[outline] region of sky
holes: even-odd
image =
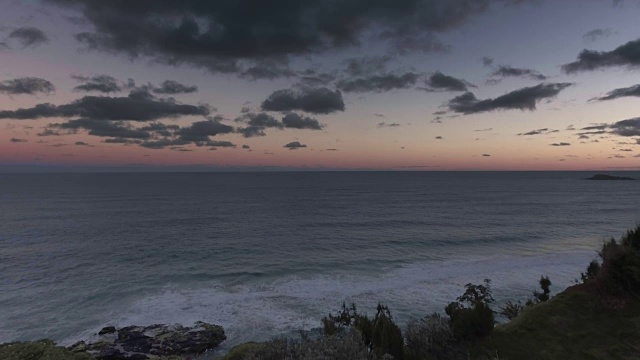
[[[226,169],[459,170],[547,170],[640,169],[640,34],[636,21],[640,16],[640,0],[253,0],[137,0],[3,0],[0,27],[0,170],[18,167],[196,167]]]

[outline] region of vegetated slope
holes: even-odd
[[[583,286],[574,286],[559,294],[549,301],[528,308],[519,316],[511,322],[497,326],[492,334],[480,344],[481,349],[498,355],[500,359],[529,360],[560,359],[564,360],[611,359],[640,359],[640,300],[634,299],[627,302],[622,308],[603,304],[592,291]]]

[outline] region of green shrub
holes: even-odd
[[[581,273],[581,277],[582,283],[585,283],[590,280],[595,279],[598,275],[600,268],[600,264],[597,260],[592,260],[588,266],[586,271],[585,273]]]
[[[635,230],[628,230],[618,243],[614,238],[604,243],[600,255],[602,262],[596,272],[596,281],[601,287],[612,294],[625,296],[630,295],[638,297],[640,294],[640,225]]]
[[[39,340],[41,341],[27,342],[23,342],[9,343],[0,345],[0,359],[5,360],[91,360],[94,358],[85,353],[74,353],[62,347],[58,347],[55,343],[49,340]]]
[[[516,303],[509,300],[509,301],[506,302],[505,307],[501,308],[500,314],[501,314],[507,318],[507,319],[512,320],[514,319],[521,314],[525,307],[520,301]]]
[[[470,342],[474,342],[487,336],[493,331],[495,321],[494,318],[494,313],[489,304],[495,301],[491,292],[490,279],[485,279],[483,285],[466,284],[465,293],[457,299],[457,302],[450,303],[445,309],[446,314],[450,317],[450,326],[455,338],[460,341]]]
[[[549,278],[549,277],[542,276],[540,280],[539,279],[540,288],[542,289],[542,293],[536,291],[535,290],[533,294],[535,303],[539,303],[548,301],[550,297],[550,287],[552,283],[551,282]]]
[[[444,319],[437,312],[418,320],[413,320],[408,323],[405,333],[405,360],[418,360],[427,359],[450,360],[466,359],[466,351],[454,338],[448,319]]]
[[[338,335],[350,327],[356,329],[361,334],[362,340],[371,353],[379,357],[388,354],[397,359],[402,359],[403,355],[404,341],[400,328],[394,323],[389,309],[386,305],[378,304],[376,316],[372,320],[366,315],[359,314],[354,303],[349,307],[343,303],[341,311],[336,315],[329,314],[321,320],[324,336],[333,336]]]

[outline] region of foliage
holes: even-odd
[[[593,279],[597,285],[606,290],[609,294],[619,296],[630,296],[640,297],[640,225],[632,230],[628,230],[624,236],[618,241],[612,239],[604,243],[599,254],[601,258],[601,265],[590,264],[585,277],[587,280]]]
[[[508,319],[511,320],[515,319],[518,316],[524,311],[525,307],[521,302],[522,301],[514,302],[510,301],[507,301],[505,305],[501,310],[500,313]]]
[[[224,360],[234,360],[238,359],[249,360],[323,360],[327,359],[344,360],[372,360],[368,350],[362,340],[361,334],[356,329],[352,329],[336,336],[326,336],[316,340],[307,340],[299,341],[283,338],[276,339],[262,344],[254,344],[248,348],[245,348],[237,351],[234,357],[225,356]]]
[[[0,359],[5,360],[83,360],[89,360],[93,359],[91,356],[85,353],[74,353],[62,347],[55,346],[55,343],[49,340],[39,340],[41,341],[9,343],[0,345]]]
[[[389,308],[379,303],[377,307],[377,312],[374,318],[370,319],[367,315],[359,314],[354,303],[349,308],[344,302],[341,311],[336,315],[330,314],[321,320],[323,329],[325,336],[334,336],[341,333],[347,328],[352,327],[358,330],[362,336],[362,340],[371,353],[379,357],[388,354],[397,359],[403,359],[403,354],[404,342],[400,328],[394,323]]]
[[[549,277],[542,276],[540,280],[539,279],[540,288],[542,289],[542,293],[536,291],[535,290],[533,294],[535,303],[539,303],[548,301],[550,297],[550,287],[552,283],[551,282],[549,278]]]
[[[600,270],[600,264],[597,260],[592,260],[588,266],[586,271],[585,273],[581,273],[581,277],[582,283],[586,283],[588,281],[596,278],[597,277]]]
[[[449,360],[466,359],[466,352],[454,338],[448,319],[442,318],[439,313],[434,313],[421,319],[409,321],[405,333],[405,340],[406,344],[405,351],[405,360],[435,359],[444,360]]]
[[[479,285],[469,284],[465,286],[465,293],[457,299],[457,302],[450,303],[445,309],[446,314],[450,317],[450,326],[455,338],[460,341],[470,342],[474,342],[487,336],[493,331],[494,325],[494,313],[489,304],[495,302],[491,292],[491,280],[485,279],[483,284]]]

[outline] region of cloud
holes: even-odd
[[[617,32],[610,28],[599,28],[590,31],[583,35],[583,39],[594,42],[595,41],[601,38],[606,38],[616,34]]]
[[[9,38],[17,40],[22,46],[23,48],[32,47],[38,46],[48,42],[49,40],[45,33],[41,30],[37,28],[33,27],[21,27],[14,30],[9,34]]]
[[[287,148],[290,150],[295,150],[301,148],[305,148],[308,146],[297,141],[293,141],[295,142],[291,142],[284,145],[283,147]]]
[[[569,146],[572,144],[565,142],[561,142],[559,143],[555,143],[549,144],[552,146]]]
[[[547,77],[537,71],[532,69],[522,68],[516,68],[509,66],[505,65],[501,65],[491,73],[492,78],[487,81],[488,84],[496,84],[500,82],[503,78],[512,77],[526,78],[532,80],[543,81],[547,79]]]
[[[599,98],[594,99],[600,101],[611,100],[623,97],[640,97],[640,84],[625,88],[621,88],[615,89],[611,91],[604,96]]]
[[[469,92],[454,98],[447,103],[450,110],[458,113],[471,114],[490,111],[516,109],[532,111],[536,109],[536,103],[543,99],[552,98],[558,95],[564,89],[572,85],[571,83],[543,83],[536,86],[519,89],[493,99],[480,100],[476,98],[474,94]]]
[[[486,154],[482,154],[483,157],[489,157],[492,155],[488,154],[484,153]]]
[[[117,80],[111,76],[105,75],[96,75],[92,77],[87,77],[75,75],[71,77],[78,81],[82,82],[82,84],[75,87],[73,91],[91,92],[93,91],[105,93],[118,92],[122,91],[122,89],[118,84]]]
[[[236,130],[229,125],[223,124],[216,118],[203,121],[198,121],[193,123],[188,127],[181,128],[174,133],[178,135],[180,140],[198,143],[201,142],[205,142],[209,141],[209,136],[215,136],[221,134],[227,134],[232,133]]]
[[[15,110],[0,110],[0,119],[33,119],[57,117],[79,117],[97,120],[118,120],[149,121],[164,118],[173,118],[181,116],[196,115],[205,116],[209,114],[209,107],[202,105],[197,106],[181,104],[172,99],[157,99],[147,92],[142,91],[132,91],[127,97],[85,96],[70,103],[61,105],[55,105],[48,103],[38,104],[31,108],[22,108]]]
[[[33,77],[24,77],[2,81],[0,83],[0,93],[12,95],[20,95],[22,94],[35,95],[39,93],[49,94],[55,90],[54,84],[44,79]]]
[[[298,110],[316,114],[327,114],[338,111],[345,111],[345,105],[340,90],[333,91],[325,87],[321,88],[286,89],[274,91],[267,99],[262,102],[261,107],[263,111],[271,111],[286,112]]]
[[[468,86],[475,87],[475,86],[461,79],[446,75],[438,71],[431,75],[425,82],[429,88],[424,90],[437,91],[468,91]]]
[[[246,145],[242,145],[242,149],[250,149],[250,146],[245,144]]]
[[[304,117],[298,114],[294,113],[288,113],[282,118],[282,122],[286,128],[304,129],[315,130],[322,130],[323,126],[317,121],[319,120],[309,117]]]
[[[284,0],[276,2],[252,1],[241,6],[232,1],[213,1],[205,2],[198,0],[166,1],[141,0],[135,2],[120,0],[106,2],[78,0],[45,0],[51,3],[78,10],[90,30],[76,34],[76,39],[90,49],[137,58],[144,57],[164,64],[202,67],[214,72],[241,72],[266,59],[285,63],[289,57],[327,52],[361,45],[364,35],[374,35],[372,41],[382,43],[398,51],[432,51],[441,48],[433,34],[446,31],[461,25],[471,18],[486,11],[491,5],[508,3],[517,4],[527,0],[399,0],[392,3],[363,0],[339,1],[310,0],[302,2],[295,0]]]
[[[25,139],[14,138],[11,138],[10,141],[12,143],[24,143],[29,141]]]
[[[489,67],[493,66],[493,65],[495,61],[493,58],[485,56],[480,59],[485,67]]]
[[[389,55],[385,55],[383,56],[367,56],[350,58],[346,60],[346,68],[344,71],[349,75],[354,77],[369,76],[374,74],[385,73],[387,65],[393,58]]]
[[[436,136],[435,139],[439,140],[443,140],[445,139],[441,136]]]
[[[185,85],[173,80],[166,80],[158,87],[153,87],[153,92],[159,94],[166,94],[170,95],[177,94],[189,93],[193,93],[198,91],[198,87],[194,85],[193,86]]]
[[[251,137],[264,136],[266,135],[265,130],[268,128],[273,128],[281,130],[286,128],[316,130],[320,130],[324,127],[316,118],[307,117],[294,113],[288,113],[283,116],[281,121],[266,113],[247,113],[234,120],[237,122],[243,122],[247,124],[247,126],[236,129],[237,132],[248,138]]]
[[[86,146],[91,147],[91,145],[85,142],[81,141],[78,141],[74,143],[76,144],[74,145],[79,146]]]
[[[288,64],[276,61],[262,60],[240,71],[239,77],[251,80],[267,79],[271,80],[284,77],[287,78],[296,76],[295,72],[289,68]]]
[[[516,134],[519,136],[527,136],[540,135],[554,133],[558,132],[558,130],[551,130],[548,128],[541,128],[543,129],[538,129],[529,131],[524,133],[522,133]]]
[[[615,135],[628,137],[633,136],[640,136],[640,117],[635,118],[619,121],[609,125],[607,127],[610,133]]]
[[[603,68],[610,67],[619,66],[636,67],[640,66],[640,38],[626,43],[610,51],[599,51],[586,49],[579,53],[578,58],[575,62],[569,63],[562,66],[562,71],[569,74],[585,71],[591,71]]]
[[[128,145],[135,144],[141,144],[142,142],[143,141],[123,138],[107,138],[102,141],[103,143],[120,144]]]
[[[377,126],[378,128],[391,127],[400,127],[401,125],[397,123],[393,123],[379,122]]]
[[[345,92],[352,92],[359,93],[372,92],[377,93],[389,91],[397,89],[405,89],[413,87],[421,75],[413,72],[408,72],[403,74],[395,74],[389,73],[378,75],[372,75],[367,77],[343,79],[337,82],[336,84],[339,89]]]
[[[101,137],[112,137],[132,139],[147,139],[151,137],[151,133],[143,130],[137,129],[122,121],[108,121],[82,118],[80,119],[70,120],[66,122],[57,124],[50,124],[49,128],[65,130],[75,133],[81,129],[86,130],[89,135]]]

